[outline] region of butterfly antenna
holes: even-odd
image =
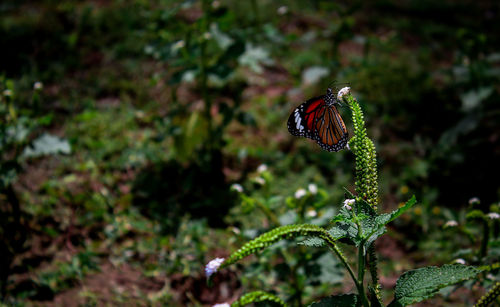
[[[351,84],[350,82],[346,82],[342,83],[337,82],[337,80],[335,80],[331,82],[328,86],[328,88],[332,88],[332,84],[333,85],[333,89],[336,91],[338,91],[340,86],[350,86]]]
[[[328,88],[331,88],[332,84],[333,85],[334,83],[335,85],[337,80],[333,80],[330,84],[329,82]]]

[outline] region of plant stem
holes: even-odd
[[[364,284],[365,262],[365,252],[364,241],[362,241],[359,246],[358,251],[358,290],[361,301],[364,306],[368,307],[370,306],[364,290]]]
[[[363,240],[359,243],[358,252],[358,270],[357,287],[361,301],[364,306],[368,307],[370,306],[364,290],[364,284],[365,262],[366,253],[365,250],[365,240]],[[352,210],[358,230],[358,236],[363,237],[361,225],[359,220],[356,214],[356,210],[354,209]]]
[[[483,237],[481,243],[480,253],[479,255],[480,259],[483,259],[487,254],[487,250],[489,238],[489,226],[487,221],[484,220],[482,221],[483,225]]]
[[[376,256],[374,243],[372,243],[368,249],[368,254],[369,256],[368,260],[368,264],[370,271],[371,276],[375,294],[376,294],[378,300],[381,301],[381,297],[380,293],[381,289],[381,286],[379,282],[378,272],[377,265],[377,256]]]

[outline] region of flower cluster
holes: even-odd
[[[353,116],[354,135],[349,142],[350,148],[355,155],[356,167],[356,191],[359,196],[365,200],[376,210],[378,202],[378,194],[377,171],[375,147],[373,143],[367,136],[366,129],[364,126],[364,122],[363,113],[360,106],[355,98],[350,93],[349,87],[345,87],[338,92],[338,99],[347,103],[351,109]]]
[[[212,260],[206,265],[205,270],[205,271],[207,278],[209,277],[216,272],[225,260],[224,258],[217,258]]]

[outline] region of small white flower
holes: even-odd
[[[343,207],[347,209],[348,210],[352,210],[351,204],[352,206],[355,202],[355,199],[345,199],[343,203]]]
[[[185,42],[184,40],[180,40],[178,41],[172,45],[171,50],[174,52],[184,47],[185,47]]]
[[[345,87],[340,90],[339,91],[337,97],[338,100],[341,101],[343,100],[343,96],[349,94],[350,92],[350,87]]]
[[[211,38],[212,36],[210,32],[206,32],[203,34],[203,38],[206,40],[212,39]]]
[[[216,1],[218,0],[212,2],[212,8],[216,9],[220,7],[220,1]]]
[[[478,204],[480,203],[480,199],[478,197],[474,197],[470,199],[469,200],[469,205],[473,205]]]
[[[450,220],[446,222],[444,226],[445,227],[454,227],[458,226],[458,222],[454,220]]]
[[[12,91],[10,89],[6,89],[3,91],[3,95],[6,96],[10,96],[12,95]]]
[[[230,304],[226,303],[221,303],[223,304],[216,304],[211,307],[230,307]]]
[[[500,214],[495,212],[491,212],[486,215],[491,219],[500,219]]]
[[[466,261],[464,259],[460,258],[457,259],[453,262],[464,265],[466,264]]]
[[[266,164],[262,164],[257,168],[257,172],[260,173],[262,173],[268,170],[268,168]]]
[[[317,185],[315,184],[309,184],[308,187],[309,192],[312,194],[316,194],[318,190]]]
[[[344,201],[344,205],[353,205],[355,203],[355,199],[345,199]]]
[[[222,258],[216,258],[212,260],[206,265],[205,270],[206,276],[209,277],[216,272],[217,272],[218,269],[224,261],[226,259]]]
[[[281,6],[277,9],[277,13],[280,15],[285,15],[288,11],[288,7],[286,6]]]
[[[255,179],[254,177],[254,181],[259,184],[262,185],[264,185],[266,182],[264,178],[260,177],[256,177]]]
[[[43,83],[39,81],[38,81],[34,83],[33,88],[36,90],[41,90],[43,87]]]
[[[240,229],[236,227],[232,227],[231,229],[235,234],[239,235],[241,233]]]
[[[312,217],[316,217],[317,215],[317,211],[313,209],[309,209],[306,214],[308,215],[306,216]]]
[[[236,183],[234,184],[232,184],[230,188],[230,189],[238,192],[241,193],[243,192],[243,188],[240,184]]]
[[[301,188],[299,189],[295,192],[295,198],[299,199],[306,195],[306,190]]]

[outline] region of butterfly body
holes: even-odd
[[[293,111],[288,120],[288,129],[291,135],[309,138],[315,140],[324,150],[331,151],[338,151],[342,149],[347,145],[348,133],[345,125],[336,107],[339,103],[335,97],[332,90],[328,87],[327,94],[312,98],[300,105]]]

